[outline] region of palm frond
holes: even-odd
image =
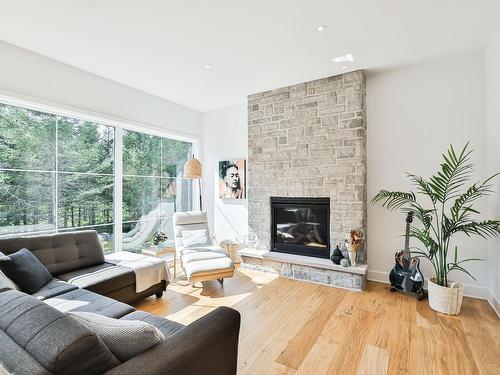
[[[485,261],[484,259],[478,258],[467,258],[469,259],[464,259],[460,261],[453,263],[457,265],[465,262],[474,261]]]
[[[410,253],[412,256],[412,258],[414,254],[427,258],[429,258],[429,254],[417,248],[419,250],[412,250],[410,247]]]
[[[429,253],[428,257],[431,261],[439,248],[439,246],[437,243],[432,237],[428,231],[417,228],[413,226],[410,229],[410,236],[419,240],[427,249]]]
[[[497,177],[500,173],[498,173],[493,175],[480,184],[474,184],[468,188],[466,192],[457,197],[454,203],[450,209],[452,214],[452,218],[457,221],[463,213],[460,211],[464,210],[470,212],[479,213],[472,209],[471,203],[476,200],[484,196],[486,196],[492,193],[490,181]]]
[[[442,233],[443,239],[447,239],[448,238],[452,235],[454,227],[456,226],[454,221],[449,219],[447,215],[443,212],[442,215],[441,228],[442,226]]]
[[[477,279],[468,271],[459,265],[450,263],[450,264],[447,265],[447,273],[448,273],[454,270],[457,270],[467,274],[468,275],[473,279],[476,281]]]
[[[484,238],[493,237],[500,237],[500,221],[496,220],[488,220],[480,222],[471,221],[465,224],[454,226],[452,233],[463,232],[469,236],[473,234],[474,235],[478,235]]]
[[[409,204],[409,206],[402,209],[403,212],[407,213],[411,211],[412,212],[413,212],[415,217],[423,224],[425,229],[428,231],[432,223],[433,218],[432,214],[437,210],[433,209],[424,209],[421,205],[416,202],[412,202],[414,203]]]
[[[472,151],[467,149],[469,144],[467,143],[458,155],[451,144],[447,154],[443,154],[444,161],[441,165],[441,170],[431,177],[428,185],[432,190],[436,198],[440,203],[444,203],[448,200],[456,196],[456,195],[465,182],[467,182],[472,172],[473,164],[469,162],[470,158],[469,157]]]
[[[390,210],[397,209],[407,204],[410,204],[416,201],[415,193],[411,192],[400,192],[394,191],[380,190],[373,198],[371,202],[373,203],[377,203],[382,201],[382,206]]]
[[[413,183],[418,189],[420,193],[428,196],[431,200],[434,205],[438,200],[439,196],[435,194],[435,193],[427,181],[426,181],[420,176],[415,175],[413,174],[407,173],[407,175]]]

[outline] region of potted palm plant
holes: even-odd
[[[408,177],[417,190],[419,200],[414,192],[407,192],[380,190],[372,200],[372,203],[382,202],[382,206],[390,210],[400,209],[406,212],[412,211],[419,224],[411,226],[410,237],[416,238],[424,247],[415,248],[411,251],[415,256],[425,257],[432,263],[435,275],[428,282],[429,304],[432,309],[443,313],[457,315],[460,311],[463,294],[463,285],[455,283],[448,278],[450,272],[457,271],[465,273],[475,280],[474,276],[466,269],[466,262],[481,260],[476,258],[459,259],[458,247],[452,245],[451,240],[458,233],[464,233],[468,236],[476,235],[484,238],[500,236],[500,220],[479,220],[474,217],[481,213],[473,207],[477,200],[492,193],[491,182],[498,174],[493,175],[482,182],[470,184],[473,165],[470,160],[471,151],[468,142],[458,154],[451,145],[443,156],[444,160],[441,165],[439,171],[428,179],[407,172]]]

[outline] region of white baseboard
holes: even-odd
[[[464,284],[464,296],[476,298],[486,300],[492,307],[500,319],[500,303],[496,297],[485,287],[481,287],[469,284]],[[367,275],[367,279],[373,281],[389,284],[389,273],[385,272],[377,271],[368,269]]]
[[[489,293],[487,300],[493,309],[496,313],[499,319],[500,317],[500,302],[494,295],[490,290]]]
[[[385,272],[376,271],[368,269],[367,274],[367,279],[371,281],[375,281],[387,284],[389,284],[389,273]]]

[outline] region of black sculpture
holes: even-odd
[[[341,250],[339,249],[338,244],[332,253],[331,260],[334,264],[335,264],[339,265],[342,259],[344,259],[344,257]]]

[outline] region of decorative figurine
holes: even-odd
[[[350,263],[349,265],[349,260],[344,258],[345,259],[341,259],[340,264],[343,267],[349,267]]]
[[[331,261],[335,264],[339,265],[340,264],[342,259],[344,259],[344,257],[338,245],[337,245],[333,252],[331,257]]]

